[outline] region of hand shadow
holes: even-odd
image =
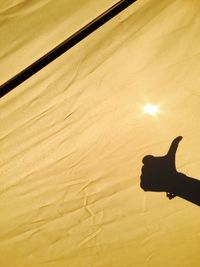
[[[176,152],[180,141],[182,140],[181,135],[173,140],[168,152],[165,156],[159,157],[155,157],[151,155],[145,156],[143,159],[143,165],[140,178],[141,180],[140,187],[145,191],[162,192],[166,192],[169,199],[172,199],[177,196],[180,197],[197,205],[200,206],[200,181],[196,179],[187,176],[181,173],[177,172],[176,168],[175,163]]]

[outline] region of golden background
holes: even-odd
[[[200,240],[199,226],[200,222],[199,207],[178,197],[170,201],[166,198],[165,193],[146,193],[141,190],[139,181],[142,159],[146,154],[162,155],[166,153],[173,138],[179,135],[184,137],[179,146],[177,156],[177,166],[178,170],[198,179],[200,175],[200,147],[198,142],[200,134],[200,74],[200,3],[196,0],[139,0],[134,4],[55,61],[8,94],[0,99],[0,267],[138,267],[198,267],[200,260],[199,248]],[[85,1],[81,0],[67,1],[61,0],[11,1],[0,1],[0,56],[1,60],[0,79],[2,84],[115,3],[117,1]],[[143,113],[142,107],[149,102],[160,106],[160,112],[155,118]]]

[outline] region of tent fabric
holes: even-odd
[[[114,0],[103,0],[99,1],[89,0],[73,0],[73,2],[68,0],[59,0],[53,1],[49,0],[37,1],[12,0],[0,1],[0,33],[1,37],[0,48],[1,70],[0,83],[7,81],[10,78],[48,52],[64,40],[111,6],[117,2]]]
[[[162,155],[166,153],[173,138],[179,135],[183,136],[177,154],[177,169],[182,172],[198,179],[200,174],[198,137],[200,124],[199,111],[199,50],[199,22],[200,5],[197,0],[167,0],[163,1],[151,0],[139,0],[134,4],[41,71],[19,86],[0,100],[0,148],[0,266],[47,267],[161,267],[198,267],[200,262],[199,249],[200,237],[199,226],[200,222],[198,206],[177,197],[169,202],[164,193],[143,192],[140,187],[140,176],[142,159],[146,154]],[[113,1],[35,1],[5,1],[5,5],[16,4],[17,10],[11,8],[1,30],[7,36],[1,46],[3,70],[1,80],[5,80],[63,38],[68,22],[74,29],[82,26],[83,19],[79,14],[89,14],[85,20],[90,20],[95,13],[99,13]],[[15,35],[16,41],[14,46],[9,46],[11,35],[8,29],[18,29],[18,21],[14,14],[20,14],[20,18],[25,21],[34,21],[28,32],[23,25],[24,36]],[[147,102],[159,105],[161,111],[154,117],[143,113],[143,107]],[[38,37],[35,30],[40,28],[39,17],[45,16],[44,27]],[[55,12],[60,21],[58,28],[51,14]],[[31,5],[30,13],[25,12],[27,5]],[[64,10],[72,10],[65,17]],[[75,13],[76,7],[80,7],[79,13]],[[84,10],[86,2],[90,5]]]

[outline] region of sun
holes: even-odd
[[[155,116],[158,112],[159,114],[159,107],[156,105],[150,104],[146,104],[143,108],[144,113],[148,114],[152,116]]]

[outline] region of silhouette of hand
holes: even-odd
[[[141,188],[145,191],[168,192],[170,192],[173,187],[174,182],[176,183],[175,179],[178,175],[177,176],[178,173],[176,169],[175,160],[176,153],[179,143],[182,139],[182,137],[178,135],[172,142],[168,152],[165,156],[159,157],[155,157],[151,155],[148,155],[143,158],[143,164],[141,176],[141,184],[140,182]],[[168,198],[174,198],[172,197],[176,196],[171,193],[167,193]]]

